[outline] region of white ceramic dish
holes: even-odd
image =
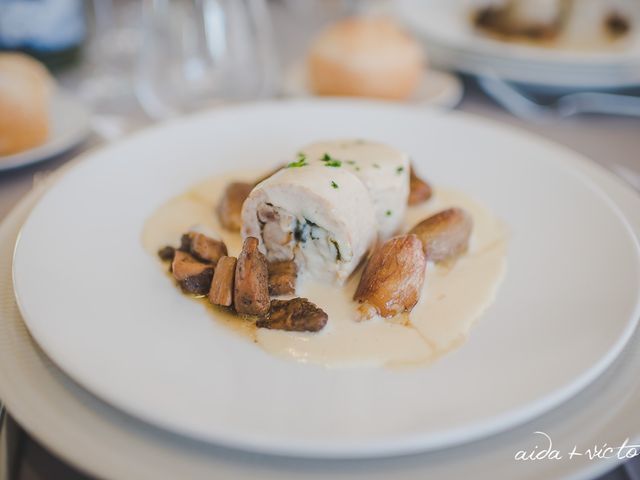
[[[640,443],[640,418],[637,414],[637,406],[640,401],[640,353],[637,334],[614,366],[584,391],[561,407],[516,429],[464,446],[414,456],[364,461],[324,461],[277,458],[238,452],[193,441],[153,428],[110,407],[86,392],[52,364],[34,342],[21,319],[13,296],[10,254],[19,229],[33,206],[41,198],[44,188],[39,188],[25,198],[0,227],[0,396],[16,419],[51,450],[85,471],[101,478],[150,479],[185,477],[192,478],[224,478],[236,480],[260,478],[305,480],[329,476],[341,480],[363,480],[437,478],[444,480],[464,478],[526,480],[534,478],[573,479],[592,479],[616,465],[617,460],[591,460],[585,456],[553,461],[516,462],[512,459],[516,451],[531,448],[537,441],[532,432],[542,430],[553,438],[554,446],[564,451],[572,446],[618,445],[629,437],[631,443]],[[587,175],[611,197],[631,221],[636,234],[640,236],[640,198],[611,175],[578,155],[556,146],[547,145],[557,153],[556,160]],[[500,126],[494,129],[493,140],[500,144],[505,136],[517,135],[525,142],[541,142],[538,138]],[[457,115],[475,124],[473,117]]]
[[[393,4],[397,14],[426,41],[431,59],[441,68],[454,69],[475,75],[494,74],[507,80],[525,83],[561,87],[592,88],[613,88],[626,87],[640,84],[640,33],[635,31],[624,49],[602,52],[585,50],[579,51],[556,48],[546,48],[503,42],[480,35],[470,25],[469,18],[473,7],[487,2],[483,0],[401,0]]]
[[[0,157],[0,171],[12,169],[25,166],[43,161],[65,152],[78,144],[88,137],[90,130],[90,114],[86,107],[76,98],[68,93],[58,89],[53,96],[51,103],[50,116],[51,129],[49,138],[43,145],[18,153]]]
[[[446,72],[431,69],[426,71],[423,79],[417,90],[410,100],[411,103],[453,109],[459,104],[463,97],[464,93],[464,88],[462,82],[456,75]],[[308,86],[308,82],[305,68],[303,63],[294,63],[285,72],[283,83],[283,93],[288,96],[295,97],[308,97],[313,95]]]
[[[517,136],[501,135],[494,127],[460,117],[393,105],[350,101],[264,103],[208,113],[158,127],[99,151],[66,174],[37,205],[23,229],[16,250],[14,267],[16,295],[29,329],[50,357],[77,381],[103,399],[144,420],[173,431],[235,447],[291,455],[345,457],[389,455],[449,446],[512,427],[556,406],[586,386],[612,362],[630,336],[637,319],[639,263],[636,239],[617,209],[587,177],[565,167],[562,161],[565,151]],[[302,144],[320,137],[365,136],[404,147],[435,183],[459,187],[490,206],[512,229],[507,277],[497,299],[463,347],[431,367],[398,372],[381,369],[330,370],[276,359],[216,324],[198,304],[181,295],[158,271],[157,261],[142,250],[139,237],[143,223],[156,206],[206,175],[214,175],[230,165],[264,167],[284,158]]]

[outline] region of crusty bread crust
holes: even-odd
[[[49,103],[54,82],[45,67],[35,60],[23,54],[11,53],[1,53],[0,58],[0,156],[8,155],[41,145],[47,140],[49,133]]]
[[[331,26],[321,34],[314,43],[307,57],[307,69],[310,88],[317,94],[326,95],[362,96],[396,100],[406,99],[414,92],[423,74],[424,62],[424,55],[419,45],[389,19],[375,18],[347,19]]]

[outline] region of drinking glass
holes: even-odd
[[[136,83],[137,97],[148,115],[155,119],[163,119],[226,102],[233,102],[262,98],[274,94],[276,82],[276,63],[269,13],[265,0],[145,0],[143,4],[142,39]]]

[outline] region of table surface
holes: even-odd
[[[578,117],[545,123],[533,124],[517,118],[504,111],[482,93],[471,79],[465,79],[465,96],[458,110],[475,114],[496,122],[505,123],[532,132],[566,146],[610,169],[621,165],[632,171],[640,173],[640,119],[632,118],[601,116]],[[77,479],[87,478],[53,456],[10,419],[2,433],[12,444],[9,449],[14,454],[9,479],[34,480],[54,478]],[[13,207],[31,188],[39,176],[54,171],[82,151],[101,142],[94,136],[83,145],[73,151],[41,164],[6,172],[0,172],[0,222]],[[298,33],[285,29],[276,30],[276,41],[281,56],[290,59],[300,55],[304,48],[304,43],[291,41]],[[632,467],[626,471],[620,468],[606,476],[606,480],[629,479],[635,470],[635,478],[640,480],[640,461],[636,457]],[[77,74],[72,72],[62,76],[60,80],[63,85],[72,87],[78,80]],[[131,115],[144,118],[134,99],[128,99],[132,106]],[[282,22],[283,13],[276,11],[274,15],[274,23],[295,25],[295,22]],[[0,462],[4,455],[0,450]],[[3,472],[0,466],[0,478]],[[288,55],[281,55],[284,50]],[[295,52],[294,44],[298,46]]]

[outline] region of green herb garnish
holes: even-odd
[[[325,164],[325,166],[332,167],[341,167],[342,163],[341,161],[336,159],[332,157],[327,153],[325,153],[321,159]]]
[[[286,168],[293,168],[302,167],[308,165],[308,164],[306,160],[306,155],[303,153],[298,153],[298,160],[294,162],[289,163]]]
[[[392,215],[392,211],[390,210],[388,210],[385,212],[386,216],[390,216]]]
[[[337,189],[339,188],[339,186],[335,181],[331,181],[331,184],[332,188]]]
[[[400,174],[404,171],[404,167],[402,166],[400,166],[396,168],[396,173],[399,174]]]

